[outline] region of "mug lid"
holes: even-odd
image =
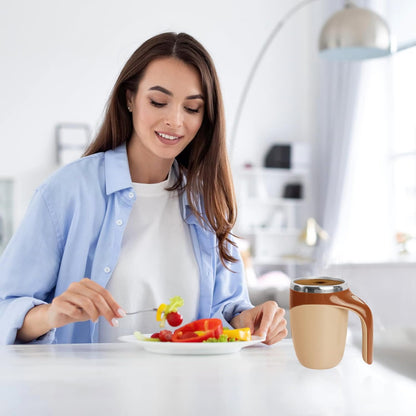
[[[290,288],[296,292],[315,293],[330,293],[339,292],[348,289],[347,283],[343,280],[338,278],[326,277],[315,277],[311,278],[302,278],[296,279],[290,283]]]

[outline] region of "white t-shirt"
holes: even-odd
[[[165,189],[174,183],[174,175],[170,173],[166,181],[155,184],[132,183],[137,197],[123,235],[121,251],[118,263],[106,288],[125,311],[130,312],[142,309],[157,307],[162,303],[168,303],[172,296],[181,296],[184,300],[184,305],[179,311],[184,319],[184,324],[196,319],[199,296],[199,274],[188,226],[184,221],[181,214],[177,191],[169,191]],[[155,320],[156,312],[147,312],[118,319],[120,327],[113,327],[101,316],[99,320],[99,342],[117,342],[120,335],[130,335],[137,330],[143,333],[151,333],[160,331],[159,323]],[[166,324],[166,329],[173,329]]]

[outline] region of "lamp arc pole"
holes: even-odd
[[[258,54],[250,71],[242,92],[237,109],[230,137],[229,154],[232,155],[234,145],[239,123],[244,105],[255,74],[264,55],[274,39],[288,20],[295,14],[309,4],[319,0],[303,0],[289,10],[286,14],[276,25],[266,40]]]

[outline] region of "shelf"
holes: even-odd
[[[297,237],[301,234],[302,230],[297,228],[276,228],[256,226],[250,227],[240,227],[237,231],[238,234],[243,235],[268,235],[266,236],[272,235],[286,237]]]
[[[303,167],[291,169],[277,168],[253,167],[247,168],[241,167],[234,170],[237,174],[236,181],[236,190],[239,207],[239,219],[236,229],[237,234],[249,241],[254,264],[258,267],[271,267],[275,266],[293,268],[310,263],[310,259],[300,256],[301,244],[299,239],[307,219],[306,211],[309,194],[308,190],[309,170]],[[284,198],[283,195],[294,196],[300,196],[303,198]],[[297,185],[298,189],[293,187]]]
[[[270,197],[247,197],[244,201],[244,203],[251,205],[257,204],[275,206],[300,206],[304,203],[303,199],[286,198]]]
[[[239,173],[238,174],[246,176],[303,176],[308,174],[308,170],[299,168],[295,169],[276,168],[256,167],[251,167],[249,168],[241,167],[234,170]]]
[[[275,228],[259,227],[255,227],[254,232],[258,235],[277,235],[295,237],[293,236],[298,237],[301,233],[302,229],[292,228]]]
[[[313,259],[309,258],[304,258],[294,255],[292,259],[288,256],[275,257],[259,256],[255,256],[252,260],[254,265],[261,265],[265,266],[270,265],[279,265],[283,266],[298,265],[307,265],[313,263]]]

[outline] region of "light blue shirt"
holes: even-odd
[[[37,189],[20,226],[10,241],[0,260],[0,344],[11,344],[16,342],[16,332],[22,326],[26,313],[34,306],[50,302],[65,291],[71,283],[88,277],[102,286],[106,286],[117,263],[120,252],[123,232],[136,197],[131,181],[125,144],[116,149],[82,158],[60,169]],[[218,317],[226,324],[237,314],[252,307],[245,282],[242,262],[237,249],[231,246],[231,254],[240,261],[229,265],[231,272],[224,267],[220,261],[215,233],[200,225],[196,217],[192,214],[185,193],[180,197],[182,216],[188,225],[199,269],[200,289],[198,312],[196,319]],[[98,325],[90,321],[74,323],[52,330],[33,342],[38,343],[86,343],[98,341]]]

